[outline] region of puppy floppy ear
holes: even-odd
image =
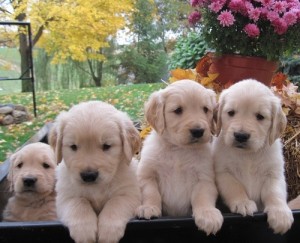
[[[123,144],[123,150],[125,155],[126,161],[129,164],[131,161],[133,156],[140,151],[141,143],[141,139],[139,133],[135,127],[134,126],[131,120],[128,119],[126,114],[126,119],[120,119],[125,121],[121,125],[121,137]]]
[[[148,101],[145,105],[145,116],[147,121],[153,128],[157,133],[161,135],[163,132],[165,128],[164,109],[164,101],[162,95],[162,91],[157,91],[153,93],[152,93]]]
[[[59,114],[50,131],[48,136],[48,140],[50,145],[53,149],[55,153],[56,159],[57,164],[61,162],[62,158],[62,151],[63,131],[66,124],[66,120],[67,112],[63,112]]]
[[[211,106],[213,110],[212,111],[212,116],[210,118],[210,125],[211,133],[214,134],[215,134],[216,130],[216,123],[215,125],[216,121],[215,114],[217,106],[216,99],[216,93],[212,90],[208,89],[209,94],[210,98]]]
[[[10,161],[9,170],[7,175],[7,179],[9,183],[9,191],[12,192],[14,191],[14,184],[13,171],[14,167],[19,155],[18,152],[14,152],[16,153],[12,154],[9,160]]]
[[[216,104],[213,110],[213,114],[212,125],[211,124],[212,128],[212,134],[214,134],[218,135],[220,132],[221,128],[221,124],[216,123],[218,122],[218,116],[219,104]],[[217,126],[219,125],[220,127]]]
[[[216,113],[216,121],[217,119],[216,126],[216,135],[218,136],[220,134],[222,127],[222,114],[225,102],[225,95],[223,94],[222,96],[222,93],[219,99],[218,107],[216,111],[217,115]]]
[[[225,100],[227,93],[227,89],[226,89],[224,90],[223,90],[219,98],[219,101],[215,112],[216,112],[216,126],[216,135],[218,136],[220,134],[222,127],[222,115],[224,106],[226,102]]]
[[[284,113],[283,113],[280,101],[276,96],[276,100],[272,102],[272,119],[271,126],[269,134],[269,144],[272,145],[275,141],[276,139],[280,137],[280,136],[284,131],[286,127],[287,121],[287,119]]]
[[[50,146],[51,146],[54,151],[55,151],[57,140],[57,123],[55,123],[51,126],[48,136],[48,142]]]

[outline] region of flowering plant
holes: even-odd
[[[290,54],[300,49],[300,4],[299,0],[191,0],[190,2],[194,10],[189,17],[189,22],[194,25],[200,24],[204,38],[210,48],[215,49],[216,53],[225,54],[237,54],[249,56],[254,56],[265,57],[270,60],[278,60],[283,54]]]

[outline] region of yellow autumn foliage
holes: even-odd
[[[171,83],[176,81],[179,80],[186,79],[195,80],[196,82],[197,78],[197,73],[192,69],[184,69],[176,68],[178,69],[171,70],[171,76],[170,81]]]
[[[43,34],[38,43],[39,47],[43,48],[50,54],[54,56],[53,61],[57,63],[68,59],[68,58],[79,61],[86,61],[88,58],[93,59],[103,60],[104,56],[98,51],[102,48],[108,46],[108,38],[116,33],[120,29],[126,25],[126,20],[129,19],[134,10],[134,0],[113,1],[111,0],[66,0],[62,1],[50,0],[45,1],[39,0],[24,0],[20,1],[12,1],[12,6],[14,10],[13,14],[5,13],[0,14],[0,19],[11,20],[17,19],[20,14],[26,14],[26,21],[30,21],[32,26],[33,39],[41,28],[43,28]]]

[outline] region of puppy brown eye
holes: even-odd
[[[78,148],[77,145],[74,144],[69,147],[74,151],[77,151]]]
[[[235,115],[235,111],[233,110],[232,110],[228,112],[228,114],[231,118],[232,117]]]
[[[50,165],[44,162],[43,165],[42,163],[43,168],[47,169],[50,168]]]
[[[256,116],[257,120],[263,120],[264,118],[264,116],[260,114],[257,114]]]
[[[102,147],[103,151],[106,151],[110,149],[111,147],[111,145],[105,144],[104,143]]]
[[[182,114],[183,112],[183,111],[182,107],[178,107],[178,108],[174,110],[174,113],[178,115]]]
[[[19,168],[22,168],[23,164],[22,162],[20,163],[15,167]]]
[[[204,114],[205,113],[209,112],[208,111],[208,108],[207,107],[203,107]]]

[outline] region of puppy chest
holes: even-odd
[[[233,174],[243,186],[245,189],[249,198],[257,202],[261,201],[260,200],[262,187],[263,187],[264,177],[265,177],[257,167],[249,166],[246,168],[237,168],[232,170]]]
[[[86,188],[86,190],[83,196],[85,198],[90,202],[90,204],[96,213],[99,214],[102,210],[105,204],[108,200],[108,194],[106,190],[102,190],[98,188]]]
[[[180,216],[189,215],[191,212],[191,194],[193,186],[196,184],[197,179],[193,171],[187,170],[183,166],[174,165],[164,169],[159,178],[159,187],[162,198],[163,213],[173,216]]]

